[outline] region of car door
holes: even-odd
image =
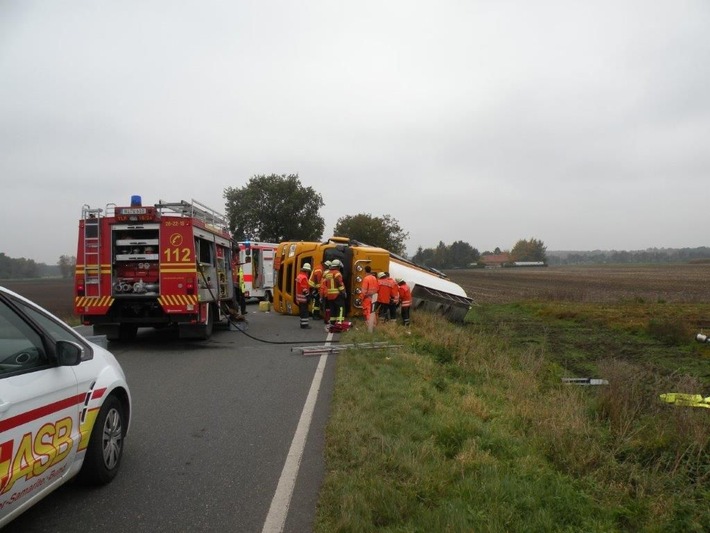
[[[79,427],[79,417],[85,396],[78,394],[77,381],[72,366],[58,366],[54,352],[54,341],[27,313],[29,305],[4,294],[0,294],[0,519],[30,505],[34,501],[53,488],[71,471],[70,467],[76,458]]]

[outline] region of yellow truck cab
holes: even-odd
[[[362,315],[361,285],[366,266],[370,265],[373,272],[388,271],[391,254],[387,250],[375,247],[352,245],[348,238],[340,237],[332,237],[326,242],[283,242],[279,244],[274,262],[275,278],[273,305],[275,311],[285,314],[298,315],[298,307],[294,298],[295,279],[304,263],[310,263],[314,268],[323,262],[338,259],[343,263],[342,273],[347,293],[345,312],[349,317]]]

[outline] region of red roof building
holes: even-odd
[[[498,254],[481,255],[479,262],[487,268],[498,268],[511,261],[510,255],[507,253],[502,253]]]

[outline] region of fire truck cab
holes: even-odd
[[[80,219],[75,284],[75,311],[85,325],[93,325],[94,335],[106,335],[109,340],[126,340],[134,337],[139,327],[176,327],[181,338],[208,339],[216,325],[228,326],[228,307],[233,305],[232,251],[234,247],[225,217],[194,200],[170,203],[161,201],[152,206],[144,206],[140,196],[132,196],[130,206],[107,205],[105,209],[95,209],[85,205]]]

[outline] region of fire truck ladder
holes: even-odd
[[[168,203],[161,200],[154,206],[162,212],[164,209],[178,214],[183,217],[192,217],[201,220],[205,223],[224,229],[228,228],[229,224],[225,216],[193,199],[190,203],[184,200],[178,202]]]
[[[100,220],[103,210],[99,208],[91,208],[87,205],[82,206],[82,217],[84,221],[84,247],[83,262],[84,282],[87,296],[101,296],[101,290],[100,275],[101,271],[100,256],[101,235],[100,234]]]

